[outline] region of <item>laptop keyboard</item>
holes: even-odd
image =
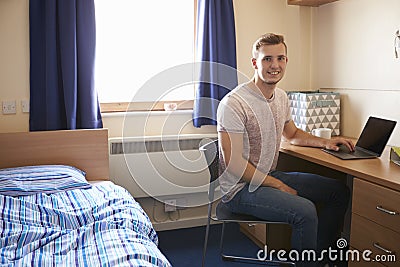
[[[349,151],[348,153],[353,155],[355,156],[359,156],[372,155],[369,153],[367,153],[363,151],[356,149],[354,150],[356,151],[351,152]]]
[[[354,151],[350,151],[347,147],[348,146],[342,145],[341,146],[340,144],[339,149],[341,152],[342,153],[344,152],[345,153],[357,156],[372,155],[372,154],[362,150],[363,149],[360,149],[356,147]]]
[[[366,158],[370,158],[375,157],[375,156],[360,149],[355,148],[355,151],[350,151],[346,146],[342,145],[340,145],[338,151],[323,149],[322,150],[332,155],[334,155],[340,158],[345,159],[349,159]]]

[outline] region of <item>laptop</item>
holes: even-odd
[[[355,146],[355,150],[351,152],[346,146],[340,145],[338,151],[334,151],[326,149],[321,149],[325,152],[345,160],[350,159],[363,159],[380,157],[396,125],[396,121],[393,121],[375,117],[370,116],[367,121]]]

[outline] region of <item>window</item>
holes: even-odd
[[[194,56],[195,4],[193,0],[143,0],[139,1],[131,0],[96,0],[96,65],[95,79],[100,103],[127,102],[147,102],[159,100],[190,100],[194,98],[194,85],[182,85],[161,94],[137,94],[146,83],[162,72],[180,65],[194,62]]]

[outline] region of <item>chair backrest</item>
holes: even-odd
[[[199,150],[203,152],[207,163],[210,175],[209,192],[208,191],[209,200],[212,202],[214,199],[214,193],[215,189],[219,186],[218,176],[219,178],[219,156],[218,139],[213,141],[212,141],[200,147]]]
[[[210,173],[210,182],[214,182],[219,176],[219,155],[218,144],[218,140],[214,140],[200,147],[199,150],[203,152],[205,156],[206,162],[207,162]]]

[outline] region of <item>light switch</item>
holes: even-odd
[[[21,100],[21,104],[22,112],[25,113],[29,113],[29,100]]]

